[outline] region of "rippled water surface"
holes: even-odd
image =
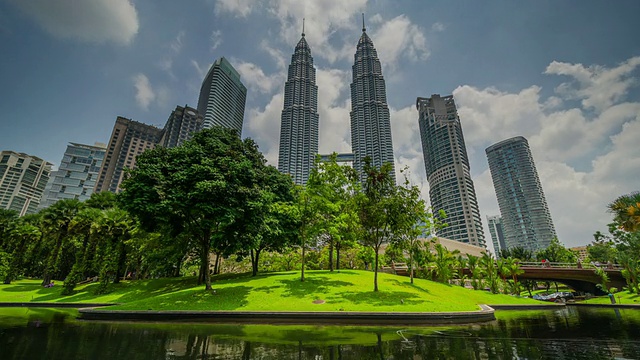
[[[449,327],[364,327],[318,326],[224,325],[201,323],[153,323],[89,322],[75,320],[76,312],[39,309],[0,309],[0,359],[152,359],[156,360],[187,359],[430,359],[640,359],[640,310],[587,309],[570,307],[562,310],[530,311],[501,311],[496,313],[498,320],[490,323]]]

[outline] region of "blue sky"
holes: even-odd
[[[619,194],[639,189],[640,171],[640,37],[640,2],[633,0],[607,1],[515,1],[303,0],[206,0],[198,1],[104,0],[84,1],[62,0],[0,0],[0,38],[3,50],[0,60],[0,149],[25,152],[58,164],[68,142],[107,142],[117,115],[162,127],[175,105],[196,105],[201,81],[211,62],[225,55],[241,74],[248,91],[243,135],[255,139],[271,164],[275,165],[286,68],[301,32],[302,18],[306,18],[306,36],[315,60],[319,88],[320,152],[350,151],[349,116],[349,87],[354,52],[361,30],[361,13],[365,12],[367,31],[378,49],[387,85],[397,169],[410,165],[412,180],[428,194],[415,107],[415,97],[454,94],[458,105],[485,228],[487,215],[499,214],[484,149],[495,142],[520,134],[528,138],[560,240],[570,246],[589,243],[595,230],[604,230],[610,218],[605,205]]]

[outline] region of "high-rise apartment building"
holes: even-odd
[[[520,246],[533,251],[546,248],[556,234],[542,188],[527,140],[523,137],[518,136],[496,143],[486,149],[491,174],[502,218],[506,244],[508,248]]]
[[[385,82],[382,73],[381,64],[373,43],[367,34],[363,19],[362,34],[357,45],[352,72],[351,95],[351,110],[350,115],[352,148],[354,156],[354,167],[363,178],[364,157],[370,157],[372,166],[379,167],[385,163],[390,163],[394,166],[394,160],[389,109],[387,103]],[[391,172],[395,182],[395,171]]]
[[[98,143],[94,145],[87,145],[75,143],[70,143],[67,147],[58,170],[52,172],[40,204],[40,209],[45,208],[62,199],[76,199],[83,201],[89,198],[93,192],[97,181],[104,157],[107,145]]]
[[[427,98],[418,97],[416,105],[419,112],[419,126],[429,190],[431,206],[435,214],[443,209],[447,215],[445,222],[449,225],[438,231],[437,235],[453,240],[472,244],[478,246],[486,246],[484,236],[476,194],[470,172],[470,167],[460,120],[454,100],[452,95],[443,97],[437,94]]]
[[[96,184],[95,192],[108,191],[116,193],[120,190],[119,186],[124,179],[124,168],[134,168],[137,156],[146,150],[154,148],[159,142],[162,135],[162,130],[156,127],[121,117],[117,117],[106,151],[105,157],[100,171],[100,175]]]
[[[239,136],[242,132],[243,122],[247,90],[240,80],[240,75],[226,59],[223,57],[214,62],[208,72],[202,84],[197,108],[199,113],[204,117],[204,128],[210,128],[214,126],[221,126],[236,130]]]
[[[290,174],[294,182],[301,185],[306,183],[318,152],[318,128],[319,116],[317,110],[317,100],[318,88],[316,84],[316,71],[314,67],[310,48],[305,39],[304,28],[302,36],[296,47],[288,71],[288,77],[285,84],[284,99],[284,106],[281,116],[281,123],[278,170],[283,173]]]
[[[37,157],[22,153],[18,153],[11,151],[2,151],[0,154],[0,208],[18,212],[20,216],[37,212],[44,190],[50,175],[52,164],[45,161]]]
[[[185,105],[184,107],[178,106],[173,111],[165,124],[159,145],[168,148],[179,146],[185,141],[190,140],[194,133],[202,129],[203,123],[203,117],[197,110]]]
[[[507,249],[504,236],[504,232],[502,224],[502,217],[495,215],[497,216],[487,216],[488,225],[496,257],[499,257],[501,250]]]

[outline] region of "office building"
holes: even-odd
[[[427,98],[418,97],[416,105],[419,112],[418,120],[428,183],[431,206],[435,214],[444,209],[447,217],[443,220],[449,225],[436,232],[438,236],[478,246],[485,247],[485,241],[476,194],[470,172],[470,167],[460,120],[454,100],[452,95],[443,97],[437,94]]]
[[[178,106],[173,110],[164,127],[163,130],[159,145],[168,148],[179,146],[185,141],[190,140],[194,133],[202,129],[203,123],[203,117],[197,110],[185,105],[184,107]]]
[[[488,225],[496,257],[499,257],[502,250],[507,249],[504,236],[504,231],[502,225],[502,220],[500,216],[487,216]]]
[[[40,204],[40,209],[45,208],[62,199],[76,199],[83,201],[89,198],[93,192],[97,181],[104,157],[107,145],[98,143],[94,145],[87,145],[75,143],[69,143],[63,157],[58,170],[52,172]]]
[[[304,28],[302,36],[295,48],[288,70],[288,75],[284,91],[284,106],[281,116],[281,123],[278,166],[280,172],[290,175],[295,183],[302,185],[306,183],[318,152],[318,127],[319,117],[317,109],[317,100],[318,88],[316,84],[316,71],[314,67],[310,48],[305,39]]]
[[[523,137],[518,136],[497,143],[487,148],[486,152],[492,179],[496,193],[502,219],[506,245],[508,248],[520,246],[535,252],[548,246],[556,234],[542,188],[527,140]]]
[[[0,208],[18,212],[20,216],[37,212],[39,204],[50,175],[52,164],[45,161],[37,157],[21,153],[10,151],[0,151]]]
[[[354,156],[354,167],[364,181],[363,168],[364,164],[363,159],[368,156],[371,160],[371,165],[378,168],[385,163],[390,163],[394,166],[394,160],[389,110],[387,103],[385,82],[382,73],[381,64],[373,43],[367,34],[363,19],[362,35],[359,40],[354,58],[354,64],[352,68],[351,99],[351,110],[350,114],[352,149]],[[395,170],[391,172],[395,183]]]
[[[240,75],[226,59],[223,57],[214,62],[208,72],[202,84],[197,109],[204,119],[203,128],[210,128],[217,125],[236,130],[240,137],[242,131],[247,89],[240,80]]]
[[[100,175],[95,190],[96,192],[107,191],[116,193],[120,191],[120,185],[124,178],[126,168],[132,169],[135,165],[136,157],[146,150],[154,148],[159,142],[162,135],[162,130],[156,127],[121,117],[117,117],[106,151],[105,157],[100,171]]]

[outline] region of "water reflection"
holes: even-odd
[[[151,359],[155,360],[256,359],[410,359],[583,359],[640,358],[640,312],[636,310],[593,310],[568,308],[560,311],[505,311],[497,313],[498,320],[490,323],[452,327],[405,328],[284,326],[254,325],[215,325],[203,323],[109,323],[76,321],[74,313],[50,310],[0,309],[0,359]]]

